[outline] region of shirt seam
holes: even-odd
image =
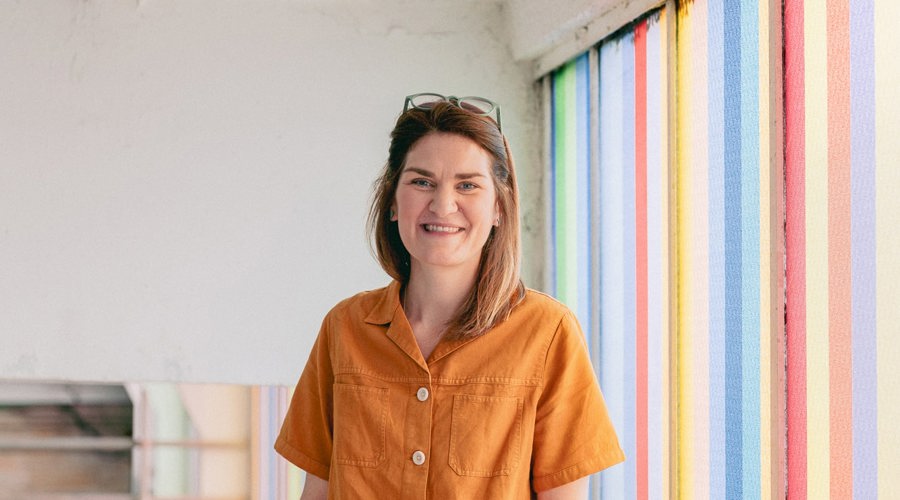
[[[552,336],[550,336],[545,348],[544,357],[544,361],[540,379],[540,387],[545,386],[547,367],[549,361],[550,349],[558,336],[565,318],[569,312],[567,312],[562,315],[557,323],[556,327]]]
[[[551,473],[533,477],[534,483],[550,483],[550,488],[557,486],[552,481],[555,477],[566,476],[570,471],[583,472],[579,477],[582,477],[600,471],[625,460],[624,454],[621,449],[617,447],[604,453],[588,458],[577,463]],[[576,478],[570,480],[578,479]]]
[[[410,377],[396,377],[386,376],[366,370],[343,368],[334,372],[334,376],[347,375],[361,375],[384,382],[419,383],[428,382],[449,385],[461,385],[477,383],[488,384],[501,384],[513,386],[521,386],[538,387],[542,385],[543,378],[521,378],[493,377],[469,377],[465,378],[433,377],[429,378],[427,375]]]

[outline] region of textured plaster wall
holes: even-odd
[[[524,206],[527,282],[540,286],[540,110],[527,64],[512,61],[503,4],[477,1],[371,1],[179,0],[0,1],[0,326],[0,379],[171,380],[195,382],[294,383],[326,310],[337,301],[354,292],[383,285],[388,280],[370,256],[365,240],[364,221],[371,183],[386,157],[389,130],[408,92],[431,91],[484,95],[503,103],[503,123],[517,155]]]

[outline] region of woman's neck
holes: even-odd
[[[446,269],[432,270],[414,266],[411,270],[410,279],[407,284],[404,296],[404,310],[410,322],[428,326],[430,330],[438,328],[442,331],[457,313],[462,305],[472,292],[476,279],[476,272],[466,272],[456,269]]]

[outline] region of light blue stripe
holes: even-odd
[[[634,35],[632,31],[621,37],[623,70],[621,76],[623,84],[622,100],[623,104],[622,127],[623,175],[622,179],[623,201],[623,236],[620,243],[623,248],[623,257],[621,264],[623,271],[623,290],[624,302],[623,315],[624,323],[623,336],[625,411],[625,424],[622,434],[626,456],[636,457],[636,283],[636,271],[635,156],[635,56]],[[625,461],[626,479],[624,494],[625,498],[636,498],[636,460]]]
[[[741,5],[741,85],[742,143],[741,147],[742,259],[742,360],[743,446],[743,498],[761,498],[760,443],[760,240],[759,89],[759,33],[758,4],[756,0],[742,0]]]
[[[876,499],[878,463],[876,316],[876,274],[875,189],[875,112],[874,9],[873,0],[852,0],[850,8],[851,124],[851,287],[852,355],[853,495],[855,499]]]
[[[590,118],[588,57],[586,53],[575,60],[575,79],[576,89],[575,104],[576,134],[575,140],[576,152],[576,165],[577,191],[570,194],[576,197],[577,223],[576,231],[577,237],[577,304],[576,315],[581,325],[584,325],[589,343],[592,336],[588,330],[591,328],[591,281],[590,262],[591,258],[590,237],[590,152],[589,136]]]
[[[600,191],[601,219],[598,223],[600,234],[600,293],[601,297],[600,320],[601,330],[600,335],[602,363],[600,369],[602,387],[605,393],[610,417],[616,429],[624,429],[626,421],[623,346],[625,326],[622,313],[624,306],[622,256],[622,146],[622,46],[617,40],[603,42],[600,51],[600,131]],[[625,468],[618,466],[603,471],[601,489],[603,498],[610,499],[623,498],[626,483]]]
[[[663,432],[662,395],[664,390],[662,369],[663,359],[662,350],[665,337],[661,313],[667,305],[662,300],[662,283],[667,269],[663,267],[663,256],[669,253],[662,246],[662,235],[667,225],[663,218],[667,207],[662,205],[663,186],[667,185],[667,172],[663,163],[667,150],[662,138],[662,126],[665,112],[664,77],[662,69],[666,59],[660,50],[661,39],[659,15],[655,14],[647,22],[647,149],[647,251],[648,319],[648,499],[660,500],[665,497],[663,486],[663,456],[665,452],[662,447]]]
[[[724,499],[726,490],[726,419],[725,314],[725,284],[724,213],[725,209],[724,192],[724,15],[722,0],[711,0],[708,4],[708,149],[708,248],[709,344],[709,490],[711,500]]]
[[[725,384],[726,398],[725,402],[726,442],[726,499],[737,500],[753,497],[744,495],[743,488],[743,396],[742,291],[742,188],[741,137],[742,133],[741,84],[741,10],[740,0],[724,0],[723,8],[724,82],[723,108],[724,112],[723,173],[724,196],[725,302],[725,355],[726,371]]]

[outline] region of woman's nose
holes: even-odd
[[[447,189],[438,189],[434,191],[434,195],[431,201],[429,208],[433,213],[439,217],[442,217],[451,214],[457,210],[457,205],[454,191]]]

